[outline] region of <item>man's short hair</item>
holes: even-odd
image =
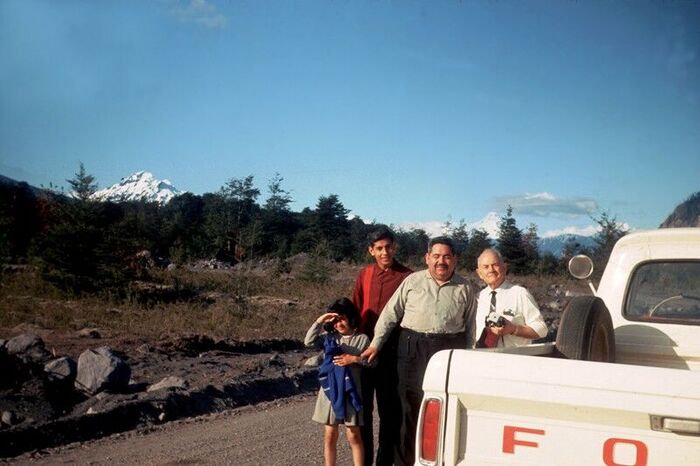
[[[505,263],[505,261],[501,253],[498,249],[490,247],[484,249],[477,258],[477,263],[485,253],[489,252],[492,253],[498,258],[501,263]]]
[[[438,236],[431,239],[428,243],[427,252],[429,253],[434,245],[438,244],[442,244],[448,246],[450,250],[453,255],[458,255],[453,241],[450,237],[446,236]]]
[[[375,242],[382,240],[387,240],[391,242],[391,243],[395,243],[395,236],[393,232],[387,226],[381,225],[375,229],[370,232],[367,237],[368,246],[373,246]]]

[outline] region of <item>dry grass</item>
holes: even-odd
[[[186,298],[166,303],[151,298],[145,302],[133,298],[118,302],[92,297],[78,298],[67,296],[42,280],[35,271],[29,268],[3,274],[0,278],[0,329],[0,336],[8,336],[16,326],[30,326],[48,330],[75,331],[85,328],[97,328],[108,335],[122,335],[148,340],[183,334],[203,334],[218,338],[254,339],[261,338],[302,338],[311,322],[332,301],[351,292],[356,268],[331,264],[328,280],[322,284],[306,282],[292,275],[264,274],[259,272],[222,270],[157,272],[152,276],[152,282]]]
[[[301,339],[312,321],[334,300],[342,296],[349,296],[359,267],[332,263],[325,270],[327,280],[323,283],[313,283],[303,280],[298,273],[285,274],[257,269],[188,271],[181,269],[169,272],[160,271],[153,274],[152,282],[175,291],[184,298],[165,303],[152,300],[144,303],[133,299],[118,302],[92,297],[78,298],[67,296],[45,282],[31,268],[21,269],[0,275],[0,337],[5,337],[18,332],[12,329],[18,326],[32,326],[44,329],[70,332],[86,328],[98,328],[103,334],[132,337],[139,340],[153,340],[186,334],[203,334],[218,338],[252,339],[267,338],[288,338]],[[576,291],[586,291],[586,284],[561,277],[525,277],[511,277],[512,281],[528,287],[541,305],[552,301],[552,290],[557,286]],[[476,282],[474,273],[461,273]]]

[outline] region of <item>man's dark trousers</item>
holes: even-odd
[[[423,377],[429,360],[431,356],[441,350],[448,349],[466,349],[466,333],[446,334],[425,334],[402,328],[399,340],[397,354],[398,388],[402,412],[402,423],[400,433],[400,439],[395,456],[395,464],[399,466],[410,466],[414,464],[415,458],[415,446],[418,417],[423,395],[422,387]]]
[[[376,466],[390,466],[394,464],[394,454],[398,442],[401,423],[401,407],[397,390],[398,381],[397,372],[396,351],[398,332],[395,331],[379,353],[377,366],[373,368],[364,368],[362,374],[363,425],[361,431],[365,454],[364,465],[371,466],[373,461],[374,445],[373,419],[374,397],[376,392],[377,409],[379,417],[379,430]]]

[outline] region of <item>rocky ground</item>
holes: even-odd
[[[0,459],[64,444],[155,425],[195,415],[219,412],[230,408],[317,391],[317,369],[313,363],[318,359],[318,351],[304,348],[299,339],[216,339],[200,334],[186,334],[152,339],[91,327],[74,330],[61,330],[22,324],[9,328],[0,328]],[[560,314],[571,296],[585,291],[585,285],[524,277],[518,281],[532,291],[550,328],[548,339],[554,340]],[[293,307],[309,308],[308,312],[288,313],[291,301],[252,295],[248,300],[265,319],[274,320],[275,312],[287,319],[300,318],[293,328],[302,328],[321,305],[313,301]],[[355,270],[345,273],[352,278]]]
[[[17,335],[10,339],[0,340],[0,411],[3,415],[0,430],[0,457],[12,456],[25,451],[36,450],[72,441],[81,440],[192,415],[218,411],[232,407],[312,391],[316,388],[315,368],[309,365],[319,353],[303,347],[300,341],[288,340],[246,341],[214,340],[205,336],[193,335],[147,343],[120,336],[103,336],[98,329],[86,329],[71,333],[24,328],[20,329],[0,329],[0,335]],[[91,393],[75,388],[75,372],[63,381],[47,370],[47,364],[66,356],[77,362],[85,351],[103,347],[112,348],[111,354],[130,369],[126,384]]]

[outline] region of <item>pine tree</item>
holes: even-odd
[[[593,252],[593,259],[597,269],[602,273],[608,261],[609,257],[616,242],[627,233],[623,225],[617,222],[616,216],[611,216],[606,212],[602,212],[598,218],[592,218],[600,227],[600,231],[594,237],[595,244]]]
[[[477,267],[477,261],[479,256],[484,250],[493,246],[492,242],[487,232],[482,229],[472,229],[470,233],[470,239],[461,261],[464,267],[468,270],[475,270]]]
[[[261,223],[260,228],[262,233],[258,237],[259,241],[255,245],[261,253],[267,255],[271,254],[278,257],[285,257],[289,254],[293,237],[300,227],[289,207],[292,201],[290,193],[282,188],[283,177],[277,172],[268,185],[268,191],[269,195],[261,211]]]
[[[539,239],[537,232],[537,227],[534,223],[530,223],[526,232],[522,236],[522,243],[525,256],[525,273],[534,273],[537,269],[539,260],[540,260],[538,243]]]
[[[74,196],[83,201],[87,201],[97,190],[97,185],[95,182],[95,177],[87,173],[82,162],[79,163],[79,171],[75,173],[74,178],[65,180],[70,184]]]
[[[505,261],[508,263],[510,271],[516,274],[527,273],[527,259],[525,251],[523,247],[522,232],[517,228],[516,221],[512,214],[512,207],[509,205],[506,210],[506,214],[501,219],[499,226],[499,236],[497,242],[497,246]]]

